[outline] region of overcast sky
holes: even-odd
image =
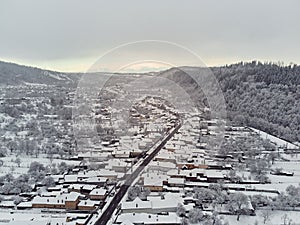
[[[177,1],[173,0],[153,1],[113,1],[51,0],[47,1],[35,0],[28,1],[0,0],[0,60],[10,61],[50,69],[65,71],[85,71],[104,53],[117,46],[130,42],[153,39],[172,42],[184,46],[198,54],[206,65],[219,65],[242,61],[247,61],[255,59],[263,61],[282,61],[287,64],[291,62],[300,64],[300,49],[299,45],[300,37],[300,1],[296,0],[277,1],[249,0],[245,1],[237,0]],[[174,55],[169,53],[169,57],[177,57],[177,64],[194,64]],[[135,51],[134,48],[128,48],[129,53],[142,55],[143,52]]]

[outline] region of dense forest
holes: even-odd
[[[212,68],[213,72],[219,81],[222,88],[227,105],[228,116],[231,121],[238,124],[251,126],[264,131],[293,142],[300,142],[300,66],[292,65],[285,66],[281,63],[263,63],[255,61],[249,63],[241,63],[219,67]]]

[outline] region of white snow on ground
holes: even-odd
[[[281,168],[284,170],[282,171],[290,172],[294,172],[294,176],[279,176],[268,174],[270,175],[268,175],[272,183],[270,184],[265,184],[265,186],[271,186],[274,188],[279,190],[280,191],[285,191],[286,187],[287,187],[290,185],[298,186],[300,182],[300,169],[299,162],[277,162],[275,161],[274,165],[271,167],[276,168]]]
[[[280,225],[284,224],[284,217],[286,213],[288,219],[289,217],[292,221],[291,225],[292,224],[296,225],[300,225],[300,211],[279,211],[275,210],[273,211],[269,211],[270,213],[270,220],[269,220],[264,224],[271,225]],[[259,225],[265,223],[263,223],[262,214],[263,210],[257,210],[256,212],[256,216],[246,216],[242,215],[240,218],[240,221],[237,221],[237,216],[233,215],[228,215],[224,216],[226,222],[227,221],[228,221],[230,225],[254,225],[256,221],[257,221]]]
[[[65,79],[55,74],[49,73],[50,72],[45,72],[45,76],[46,75],[52,78],[59,80],[65,80]]]
[[[51,216],[48,214],[43,214],[36,210],[24,211],[19,211],[17,212],[13,210],[5,210],[1,209],[0,214],[0,225],[50,225],[54,225],[58,223],[58,224],[63,225],[67,224],[66,221],[66,215],[64,214],[57,214],[57,213]]]
[[[299,149],[299,146],[296,145],[279,138],[276,137],[272,135],[262,131],[254,128],[249,128],[252,130],[258,134],[259,134],[261,138],[268,140],[269,140],[273,143],[274,143],[279,147],[281,147],[291,149]]]
[[[48,87],[52,85],[45,84],[35,83],[31,83],[25,82],[23,81],[24,84],[28,86],[41,86]]]
[[[46,166],[47,165],[51,165],[50,158],[49,160],[46,155],[42,154],[37,158],[36,158],[32,156],[20,155],[19,157],[21,161],[20,166],[19,168],[18,164],[15,161],[17,157],[15,154],[9,156],[1,158],[1,160],[5,163],[0,168],[0,176],[7,175],[5,174],[10,173],[15,177],[17,177],[22,174],[27,173],[28,170],[31,163],[35,161],[41,163]],[[74,161],[58,159],[53,159],[52,163],[59,164],[59,163],[64,162],[68,165],[77,165],[81,162],[79,161]]]
[[[297,161],[300,162],[300,154],[289,154],[281,153],[281,157],[282,157],[287,160],[297,162]]]

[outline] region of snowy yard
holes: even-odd
[[[300,225],[300,211],[277,211],[273,210],[275,211],[267,211],[270,213],[269,218],[269,219],[265,224],[270,225],[279,225],[284,224],[284,218],[286,218],[286,222],[288,220],[292,220],[292,224],[296,225]],[[246,216],[242,215],[240,218],[240,222],[236,220],[237,217],[233,215],[228,215],[224,216],[225,220],[229,222],[229,225],[242,225],[240,224],[247,225],[254,225],[257,221],[259,225],[263,224],[263,218],[262,213],[263,215],[263,210],[257,210],[256,212],[256,216]]]
[[[258,134],[260,135],[260,137],[266,140],[270,140],[271,142],[276,144],[279,147],[290,149],[299,149],[299,146],[296,145],[279,138],[267,133],[260,130],[253,128],[249,128]]]
[[[40,156],[36,158],[31,156],[22,155],[17,157],[17,156],[13,154],[6,157],[0,158],[3,162],[3,164],[0,168],[0,176],[3,176],[7,174],[7,173],[11,173],[14,177],[17,177],[22,174],[26,174],[29,168],[31,163],[35,161],[41,163],[45,166],[53,164],[58,164],[62,162],[64,162],[68,165],[77,165],[81,162],[79,161],[74,161],[58,159],[53,159],[51,164],[51,162],[49,158],[45,155],[40,153]],[[16,160],[18,157],[20,160],[19,166],[17,161]]]
[[[66,214],[64,214],[56,213],[52,215],[39,212],[41,211],[39,210],[33,210],[19,211],[21,210],[16,211],[14,210],[0,209],[0,225],[25,225],[29,224],[32,225],[34,224],[45,225],[49,222],[51,222],[51,224],[58,224],[56,223],[62,224],[66,224]]]

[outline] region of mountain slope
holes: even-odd
[[[228,120],[239,125],[248,125],[293,142],[300,142],[300,66],[293,65],[286,66],[270,63],[263,64],[259,62],[254,61],[250,63],[240,63],[227,66],[210,68],[218,81],[226,102]],[[184,88],[193,99],[198,99],[199,103],[206,105],[210,104],[194,82],[190,77],[185,75],[186,67],[172,68],[166,71],[161,72],[160,75],[172,80]],[[196,72],[199,74],[207,69],[204,68],[188,67],[189,73]],[[202,85],[214,88],[210,81],[203,76]]]
[[[38,84],[56,85],[67,84],[73,84],[77,82],[79,74],[71,73],[63,73],[36,68],[18,65],[18,64],[3,62],[0,61],[0,85],[20,85],[29,83]]]
[[[251,126],[293,142],[300,142],[300,66],[285,66],[269,63],[264,64],[255,61],[250,63],[240,63],[224,67],[212,68],[212,70],[219,81],[223,91],[227,104],[229,119],[237,123]]]

